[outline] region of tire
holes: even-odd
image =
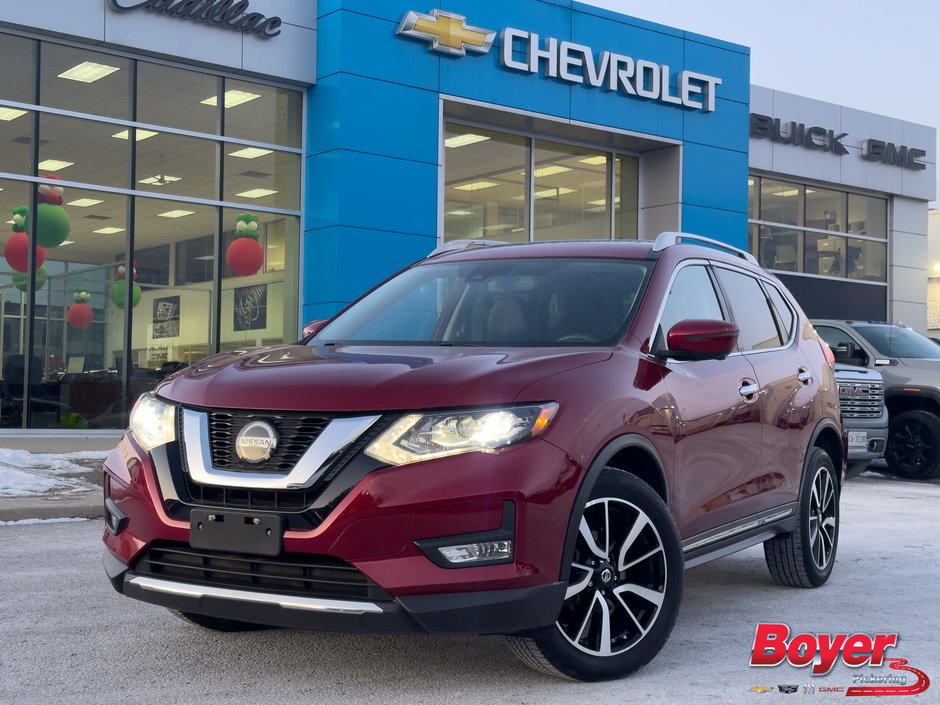
[[[839,503],[841,489],[832,460],[826,452],[819,448],[814,448],[806,465],[798,504],[797,527],[790,533],[772,538],[764,542],[765,557],[771,576],[777,584],[795,587],[814,588],[823,585],[831,574],[837,550],[840,518]]]
[[[940,476],[940,418],[930,412],[917,410],[901,413],[889,422],[889,435],[885,452],[885,458],[891,471],[899,476],[911,479],[932,479]]]
[[[221,618],[170,609],[171,613],[183,620],[209,630],[223,632],[235,632],[256,631],[272,628],[264,625]]]
[[[598,681],[624,677],[649,663],[663,647],[674,626],[682,596],[684,563],[680,540],[673,519],[661,498],[644,482],[621,470],[607,467],[601,472],[583,512],[569,576],[570,584],[556,624],[522,636],[508,636],[512,651],[528,666],[557,677],[583,681]]]

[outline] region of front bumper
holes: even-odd
[[[848,453],[848,459],[849,463],[874,460],[883,456],[888,435],[888,411],[884,407],[881,416],[876,418],[843,417],[843,424],[849,438]],[[864,442],[852,445],[853,433],[864,433]]]
[[[378,633],[509,634],[554,624],[568,584],[560,582],[529,588],[476,592],[401,597],[388,601],[357,601],[292,596],[246,590],[228,589],[136,575],[106,550],[103,559],[105,569],[115,589],[126,596],[179,611],[192,612],[214,617],[274,626],[334,631]]]
[[[121,513],[119,531],[104,531],[106,571],[115,589],[130,597],[184,611],[249,622],[332,630],[381,632],[512,633],[554,623],[568,584],[559,577],[568,519],[582,469],[560,450],[539,438],[492,454],[475,453],[369,472],[311,529],[286,528],[282,537],[285,558],[328,557],[348,563],[387,593],[386,600],[337,599],[319,594],[293,594],[149,574],[134,569],[154,544],[189,545],[190,522],[179,517],[179,502],[171,490],[163,491],[167,475],[158,466],[167,456],[143,454],[131,437],[125,437],[105,462],[107,506]],[[445,537],[469,537],[505,531],[506,506],[512,506],[513,557],[511,561],[470,567],[448,567],[428,558],[427,551]]]

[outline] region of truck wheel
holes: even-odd
[[[940,418],[930,412],[917,410],[901,413],[889,422],[889,435],[885,452],[885,458],[891,471],[903,477],[913,479],[930,479],[940,476]]]
[[[814,448],[806,466],[799,501],[796,529],[790,533],[772,538],[764,542],[765,558],[772,578],[777,584],[795,587],[814,588],[823,585],[831,574],[838,544],[840,488],[832,460],[826,452],[819,448]]]
[[[667,640],[676,620],[683,590],[683,559],[681,545],[673,519],[663,501],[646,483],[620,469],[604,468],[580,517],[580,528],[572,563],[569,568],[569,586],[556,624],[530,634],[508,637],[512,650],[526,665],[553,676],[582,681],[598,681],[624,677],[645,665],[658,653]]]

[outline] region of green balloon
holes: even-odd
[[[27,274],[13,271],[11,276],[12,282],[16,288],[25,293],[27,292],[28,284]],[[46,284],[48,276],[44,265],[36,270],[35,287],[37,291],[43,289]]]
[[[46,203],[42,203],[37,206],[38,216],[38,226],[37,243],[41,246],[49,248],[58,246],[67,239],[70,231],[70,222],[67,212],[60,206]]]
[[[118,281],[113,284],[110,293],[111,299],[116,307],[123,309],[125,304],[125,289],[126,285],[124,281]],[[132,290],[132,308],[136,307],[140,302],[142,293],[138,284],[134,283]]]

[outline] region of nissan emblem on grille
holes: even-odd
[[[253,421],[247,425],[238,433],[235,443],[236,452],[239,458],[246,462],[259,463],[268,460],[276,449],[278,441],[276,431],[272,425],[263,421]]]

